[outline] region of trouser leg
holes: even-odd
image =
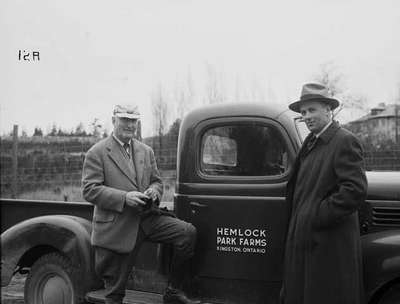
[[[147,218],[142,221],[141,225],[147,238],[155,242],[159,242],[167,244],[172,244],[174,250],[171,265],[169,283],[172,287],[181,289],[186,276],[187,276],[190,269],[189,259],[194,255],[194,250],[196,239],[196,228],[191,224],[173,217],[161,215],[155,215]]]
[[[136,256],[144,237],[143,232],[139,231],[135,247],[130,253],[120,253],[100,247],[94,247],[95,251],[95,268],[96,272],[103,280],[106,289],[105,298],[105,304],[121,304],[125,295],[126,285],[131,271],[134,265]]]

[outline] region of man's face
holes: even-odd
[[[323,129],[326,124],[330,122],[331,118],[331,112],[330,107],[326,104],[322,102],[314,101],[309,101],[303,103],[300,107],[300,112],[309,130],[315,134],[319,133]]]
[[[113,116],[112,118],[112,122],[114,127],[113,132],[116,137],[120,140],[125,143],[128,143],[130,139],[134,137],[137,127],[138,121],[137,119],[133,119],[121,117]]]

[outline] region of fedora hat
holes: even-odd
[[[330,97],[328,92],[328,88],[322,84],[316,83],[308,83],[303,85],[301,93],[300,100],[294,102],[289,105],[289,109],[296,112],[300,113],[300,106],[304,103],[310,101],[316,101],[323,102],[329,105],[332,110],[336,109],[339,105],[339,101]]]

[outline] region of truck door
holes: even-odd
[[[186,170],[193,170],[194,175],[184,181],[178,179],[178,188],[176,198],[177,208],[181,216],[195,225],[198,230],[198,239],[195,260],[197,275],[201,277],[236,280],[280,282],[282,273],[282,258],[287,222],[287,211],[284,198],[284,193],[290,165],[294,158],[294,149],[284,128],[276,121],[264,118],[252,117],[237,117],[207,120],[197,125],[193,133],[192,143],[194,155],[181,155],[181,162],[192,162],[193,166],[186,166]]]

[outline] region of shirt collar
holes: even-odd
[[[317,138],[321,136],[329,127],[332,123],[333,121],[331,120],[330,122],[325,125],[325,127],[318,133],[314,135],[317,137]]]
[[[125,143],[124,143],[114,135],[114,132],[112,135],[113,137],[117,142],[119,144],[123,147],[124,147]],[[131,141],[132,141],[131,139],[128,143],[128,145],[131,145]]]

